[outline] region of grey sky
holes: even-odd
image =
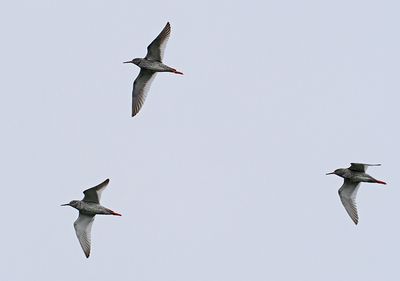
[[[399,280],[399,199],[398,146],[400,41],[398,36],[400,4],[396,1],[243,1],[239,4],[231,1],[170,1],[9,1],[0,3],[1,64],[0,103],[2,198],[2,221],[0,267],[0,280],[102,280],[174,281],[351,280]],[[130,118],[132,84],[139,68],[121,62],[145,55],[147,46],[161,30],[167,21],[171,22],[172,32],[165,54],[165,63],[185,72],[184,76],[162,73],[155,79],[143,108],[136,118]],[[83,255],[72,225],[78,214],[75,210],[58,205],[83,197],[82,191],[110,177],[111,181],[102,198],[103,205],[123,214],[119,217],[96,216],[92,235],[92,256],[87,260]],[[358,195],[360,223],[355,227],[341,205],[337,192],[343,180],[324,174],[338,167],[347,167],[350,162],[383,163],[382,167],[368,169],[371,175],[388,182],[387,186],[363,184]]]

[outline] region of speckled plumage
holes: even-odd
[[[157,72],[169,72],[177,74],[184,74],[175,69],[164,64],[162,62],[164,51],[171,32],[170,24],[168,22],[161,32],[152,42],[147,48],[147,53],[145,58],[136,58],[130,61],[124,63],[132,63],[137,65],[141,69],[139,74],[135,80],[133,85],[132,96],[132,117],[136,115],[140,110],[143,105],[145,100],[151,84],[154,79]]]
[[[327,175],[334,174],[344,178],[344,182],[338,192],[342,203],[350,217],[356,225],[359,220],[358,214],[357,207],[355,202],[358,189],[361,182],[377,183],[382,184],[387,184],[384,182],[376,179],[369,175],[365,173],[369,166],[380,166],[380,164],[371,164],[355,163],[351,163],[351,166],[348,168],[343,168],[337,169],[333,172],[327,174]]]
[[[69,203],[61,205],[64,206],[70,206],[78,210],[79,214],[78,219],[74,222],[74,226],[77,237],[84,252],[87,259],[90,255],[91,245],[91,230],[95,215],[112,215],[121,216],[121,215],[109,209],[104,207],[99,204],[101,196],[102,191],[105,189],[109,182],[109,179],[106,179],[105,181],[98,185],[92,188],[88,189],[83,192],[85,196],[82,200],[74,200]]]

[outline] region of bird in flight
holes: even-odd
[[[169,21],[161,32],[151,43],[147,48],[147,53],[145,58],[135,58],[130,61],[123,62],[125,63],[132,63],[137,65],[140,69],[139,74],[135,80],[133,85],[132,96],[132,117],[136,115],[140,110],[145,100],[151,84],[154,79],[157,72],[170,72],[183,75],[183,73],[178,71],[177,70],[162,63],[165,48],[170,35],[171,29]]]
[[[386,185],[387,184],[383,181],[378,180],[367,174],[366,175],[366,171],[369,166],[380,166],[380,164],[371,164],[355,163],[351,163],[351,166],[348,168],[343,168],[337,169],[333,172],[325,174],[328,175],[334,174],[343,178],[344,178],[344,182],[338,192],[342,203],[353,222],[357,225],[359,219],[355,200],[359,186],[361,182],[365,182],[382,184]]]
[[[99,214],[104,215],[111,215],[120,216],[122,215],[100,205],[100,199],[102,191],[106,188],[109,182],[109,179],[106,179],[105,181],[96,186],[91,188],[84,191],[84,198],[81,200],[74,200],[66,204],[60,206],[70,206],[80,211],[78,218],[74,223],[75,232],[86,257],[88,258],[90,254],[91,246],[91,230],[95,215]]]

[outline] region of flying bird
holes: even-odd
[[[178,71],[177,70],[162,63],[165,48],[170,35],[171,29],[169,21],[161,32],[151,43],[147,48],[147,53],[145,58],[134,58],[133,60],[124,62],[125,63],[131,63],[135,64],[140,68],[140,72],[133,84],[132,99],[132,117],[136,115],[140,110],[144,102],[148,92],[151,84],[155,77],[157,72],[170,72],[183,75],[183,73]]]
[[[79,210],[79,214],[78,219],[74,222],[74,226],[76,233],[78,239],[86,257],[88,258],[90,254],[91,246],[91,230],[94,219],[96,214],[121,216],[122,215],[100,205],[100,200],[102,191],[106,188],[109,182],[109,179],[106,179],[105,181],[96,186],[91,188],[84,191],[84,198],[81,200],[74,200],[69,203],[60,206],[70,206]]]
[[[384,181],[380,181],[365,173],[369,166],[379,166],[382,164],[371,164],[355,163],[351,163],[351,166],[348,168],[343,168],[337,169],[333,172],[325,174],[328,175],[334,174],[343,178],[344,178],[344,182],[338,192],[342,203],[353,222],[357,225],[359,219],[355,200],[359,186],[361,182],[365,182],[383,184],[387,185]]]

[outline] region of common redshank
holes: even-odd
[[[136,115],[140,110],[144,102],[148,92],[151,84],[154,79],[157,72],[171,72],[177,74],[184,74],[175,69],[164,64],[162,62],[163,57],[165,48],[170,35],[171,29],[169,21],[161,32],[151,43],[147,48],[147,55],[143,58],[136,58],[130,61],[124,62],[125,63],[132,63],[137,65],[140,69],[140,73],[135,80],[133,85],[132,98],[132,117]]]
[[[70,206],[79,210],[79,214],[78,219],[74,222],[74,226],[76,233],[78,239],[86,257],[88,258],[90,254],[91,246],[91,230],[93,221],[96,214],[121,216],[122,215],[100,205],[99,203],[102,191],[105,189],[109,182],[109,179],[106,179],[105,181],[96,186],[91,188],[84,191],[84,198],[81,200],[74,200],[69,203],[60,206]]]
[[[327,175],[334,174],[343,178],[344,178],[344,182],[338,192],[342,203],[353,222],[357,225],[359,219],[355,200],[359,186],[360,182],[365,182],[383,184],[387,184],[384,182],[376,179],[369,175],[365,173],[369,166],[380,166],[380,164],[371,164],[355,163],[351,163],[351,166],[348,168],[343,168],[337,169],[333,172],[325,174]]]

